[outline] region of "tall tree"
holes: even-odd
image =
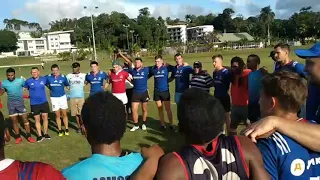
[[[0,30],[0,40],[1,38],[0,45],[0,53],[5,52],[9,52],[14,51],[18,49],[17,44],[18,39],[17,38],[15,33],[11,31],[5,30]]]
[[[267,25],[267,33],[268,45],[270,45],[271,44],[270,39],[270,26],[271,24],[274,20],[275,14],[272,10],[270,6],[265,6],[267,7],[262,8],[260,12],[260,19],[266,28]]]

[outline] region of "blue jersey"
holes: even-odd
[[[222,69],[218,71],[213,72],[214,86],[215,90],[214,91],[214,96],[217,97],[223,97],[228,96],[228,93],[230,85],[231,80],[229,70],[225,68]]]
[[[175,78],[175,92],[179,93],[183,93],[185,90],[189,88],[190,76],[193,72],[193,68],[191,66],[187,66],[181,65],[183,66],[176,66],[174,67],[172,72]]]
[[[54,75],[50,74],[46,76],[47,79],[47,83],[46,84],[50,90],[50,96],[53,97],[61,97],[65,95],[65,86],[69,86],[69,83],[65,75],[60,75],[56,77]]]
[[[47,78],[40,76],[39,75],[38,79],[31,78],[27,79],[24,85],[24,88],[26,88],[29,90],[30,100],[30,104],[33,105],[39,105],[44,103],[47,102],[46,91],[46,84]]]
[[[6,92],[8,97],[8,101],[19,101],[23,100],[23,93],[24,79],[20,78],[15,78],[13,81],[5,80],[2,83],[2,90],[3,88]]]
[[[114,180],[112,179],[119,180],[124,180],[129,179],[130,175],[138,168],[143,161],[141,154],[137,153],[129,153],[131,154],[120,157],[111,157],[98,154],[94,154],[89,158],[76,164],[66,168],[62,171],[62,175],[69,180],[103,180],[101,179],[110,180]]]
[[[276,63],[275,66],[275,71],[286,70],[292,72],[294,72],[298,74],[303,78],[306,78],[307,76],[307,74],[304,69],[304,65],[296,61],[291,61],[291,62],[282,66],[280,64]]]
[[[168,78],[169,72],[173,72],[173,70],[174,66],[168,65],[170,66],[164,66],[164,65],[159,68],[155,66],[152,67],[151,72],[151,73],[154,77],[154,90],[160,92],[168,91],[169,89]]]
[[[103,71],[99,71],[95,76],[93,73],[93,72],[88,73],[86,76],[85,80],[90,84],[91,84],[90,93],[90,95],[95,94],[93,93],[101,92],[103,91],[104,81],[108,79],[108,75],[104,72]]]
[[[142,93],[148,90],[148,79],[149,73],[151,68],[147,67],[142,67],[141,69],[137,69],[135,68],[128,72],[132,75],[133,81],[132,80],[133,86],[133,91],[138,93]]]
[[[320,124],[320,97],[319,95],[320,91],[320,87],[319,85],[311,84],[308,87],[308,95],[306,103],[306,119],[309,120],[313,120]]]
[[[261,70],[251,71],[248,77],[248,82],[249,98],[249,102],[252,103],[258,103],[260,98],[261,81],[263,76]]]
[[[312,178],[319,179],[320,177],[320,153],[314,152],[307,149],[295,141],[284,135],[280,133],[276,132],[267,139],[262,139],[258,141],[257,145],[261,152],[263,159],[265,168],[270,175],[272,180],[308,180]]]

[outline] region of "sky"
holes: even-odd
[[[259,14],[261,8],[270,5],[276,15],[276,18],[286,18],[298,11],[305,6],[312,6],[314,11],[320,11],[320,5],[319,0],[170,0],[90,0],[0,0],[1,4],[0,11],[0,20],[15,18],[31,22],[38,22],[44,29],[49,27],[49,22],[63,18],[76,18],[87,15],[91,13],[96,14],[103,13],[109,13],[113,11],[116,11],[124,13],[133,18],[138,15],[138,10],[145,7],[148,7],[152,16],[156,17],[160,16],[165,17],[177,18],[184,19],[185,14],[192,14],[199,15],[211,13],[216,14],[220,14],[225,8],[232,7],[235,11],[235,16],[240,14],[246,17]],[[87,10],[83,9],[83,5],[89,7]],[[0,28],[4,27],[3,23],[0,23]],[[97,5],[98,9],[94,9]]]

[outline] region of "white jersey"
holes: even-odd
[[[84,96],[84,92],[85,80],[86,74],[83,73],[75,74],[72,73],[67,75],[67,79],[70,85],[70,98],[83,98]]]

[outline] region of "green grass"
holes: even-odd
[[[40,161],[51,164],[59,170],[76,162],[86,157],[90,156],[90,148],[84,136],[79,135],[75,133],[75,120],[70,117],[68,118],[71,122],[70,129],[72,134],[68,137],[64,137],[60,138],[57,136],[56,127],[54,119],[54,115],[50,114],[51,120],[49,124],[50,129],[49,133],[53,138],[49,141],[44,141],[40,143],[30,144],[24,140],[20,145],[15,145],[13,139],[5,146],[6,157],[26,161]],[[148,132],[139,131],[132,133],[128,131],[132,125],[129,121],[127,130],[121,142],[124,149],[128,149],[134,151],[139,151],[141,146],[156,144],[160,144],[167,152],[172,151],[180,147],[183,142],[183,137],[179,134],[168,131],[162,133],[159,129],[158,117],[156,107],[154,103],[150,101],[149,105],[148,124]],[[203,63],[204,69],[208,70],[211,74],[213,70],[211,60],[212,55],[220,53],[224,56],[224,64],[229,66],[230,59],[235,56],[239,56],[245,59],[250,54],[256,54],[260,56],[261,60],[261,65],[267,67],[269,71],[273,71],[273,61],[268,57],[271,49],[254,49],[252,50],[237,50],[208,53],[190,54],[184,56],[185,61],[191,65],[195,61],[200,61]],[[35,60],[32,58],[7,58],[5,59],[0,59],[0,65],[12,65],[34,63],[39,63],[39,60]],[[66,74],[71,72],[71,62],[58,62],[61,70],[61,73]],[[21,71],[20,73],[16,67],[17,77],[23,76],[27,78],[30,77],[30,67],[21,67]],[[110,59],[104,59],[100,61],[100,69],[106,71],[111,68]],[[86,61],[81,62],[81,71],[86,73],[90,71],[89,62]],[[2,111],[7,118],[8,113],[6,107],[6,94],[1,99],[4,106]],[[143,58],[144,65],[152,65],[154,61],[152,57]],[[50,67],[52,63],[45,64],[45,70],[40,74],[45,75],[50,73]],[[171,99],[174,100],[174,82],[170,84]],[[174,64],[173,57],[171,56],[165,56],[164,59],[169,63]],[[176,117],[176,105],[172,104],[172,109],[175,123],[177,122]],[[151,95],[153,94],[153,77],[149,81],[149,87]],[[30,112],[29,100],[25,100],[25,104],[29,112]],[[5,68],[0,75],[0,79],[5,79]],[[301,60],[292,53],[292,58],[301,61]],[[89,85],[84,89],[87,93],[89,90]],[[34,132],[36,131],[33,123],[32,127]],[[33,122],[32,117],[28,118]]]

